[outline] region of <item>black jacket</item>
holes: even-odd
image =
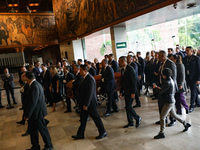
[[[91,74],[88,74],[82,81],[79,88],[79,102],[81,109],[83,106],[83,105],[88,107],[89,110],[90,108],[91,107],[96,107],[97,105],[96,87],[96,82],[95,80]]]
[[[138,62],[140,63],[141,67],[141,75],[144,75],[145,65],[145,61],[142,57],[138,57]]]
[[[164,79],[162,84],[161,89],[155,88],[154,87],[154,92],[159,94],[159,97],[163,97],[162,98],[165,104],[175,103],[175,99],[174,97],[175,91],[175,87],[174,82],[171,77],[168,79]]]
[[[36,81],[34,81],[29,88],[28,93],[29,98],[28,99],[27,103],[28,103],[26,108],[24,109],[24,113],[26,118],[35,120],[39,118],[37,117],[43,116],[43,117],[47,115],[47,112],[45,102],[43,89],[40,83]]]
[[[93,76],[96,76],[97,74],[96,70],[92,67],[89,69],[89,73]]]
[[[29,85],[27,83],[23,83],[23,86],[22,86],[20,91],[22,95],[21,99],[22,97],[22,107],[23,109],[27,108],[29,98],[28,94],[30,93],[28,93],[29,89]]]
[[[116,85],[115,85],[114,70],[109,66],[106,67],[106,68],[102,73],[101,85],[101,89],[105,92],[112,91],[115,89]]]
[[[183,62],[185,67],[186,79],[187,82],[193,82],[200,81],[200,57],[193,55],[190,57],[186,56],[185,58],[184,56]]]
[[[35,76],[37,81],[40,83],[42,83],[41,74],[41,73],[38,67],[34,67],[36,68],[33,68],[33,72]]]
[[[13,74],[10,74],[10,76],[8,78],[6,74],[4,74],[2,75],[2,79],[4,82],[4,87],[5,89],[14,88],[15,86],[13,79]]]
[[[119,72],[119,67],[118,63],[114,60],[113,61],[109,63],[109,66],[113,68],[114,72]]]
[[[45,89],[49,88],[50,84],[51,76],[50,70],[47,69],[44,75],[44,70],[41,74],[41,77],[43,82],[42,83],[42,84]]]
[[[138,78],[138,66],[135,62],[131,62],[131,64],[130,64],[134,69],[135,72]]]
[[[77,100],[79,98],[78,94],[79,96],[79,89],[81,82],[83,78],[80,74],[79,72],[76,76],[75,74],[75,79],[73,83],[73,88],[74,96]]]
[[[133,68],[134,67],[132,67],[129,65],[127,65],[125,70],[123,75],[123,68],[121,71],[122,76],[121,77],[121,88],[120,93],[123,93],[123,91],[125,95],[129,95],[134,94],[136,93],[137,85],[137,79],[136,74]]]

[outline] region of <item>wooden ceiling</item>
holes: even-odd
[[[0,0],[0,13],[5,13],[9,12],[12,8],[13,5],[13,7],[16,11],[18,13],[23,13],[25,10],[25,6],[29,6],[29,7],[32,12],[36,12],[40,13],[45,12],[53,11],[52,4],[52,0]]]

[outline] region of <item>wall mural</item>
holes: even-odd
[[[57,43],[57,34],[56,29],[54,16],[52,15],[41,16],[27,15],[1,15],[0,13],[0,46],[15,45],[21,45],[38,44],[53,43]]]
[[[65,40],[78,37],[79,36],[90,32],[93,30],[97,29],[115,21],[123,18],[130,15],[142,10],[146,8],[162,2],[167,0],[53,0],[53,5],[55,16],[56,23],[58,28],[59,42],[65,41]]]

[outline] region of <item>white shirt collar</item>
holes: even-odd
[[[36,79],[33,79],[29,85],[29,88],[32,84]]]
[[[85,76],[82,78],[86,79],[84,78],[90,73],[87,72]]]

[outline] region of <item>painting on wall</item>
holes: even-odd
[[[0,13],[0,46],[19,45],[43,44],[48,43],[58,43],[54,15],[48,15],[44,16],[36,15],[8,15],[1,15]]]
[[[147,8],[162,2],[167,1],[165,0],[53,0],[53,6],[55,17],[56,23],[58,30],[58,32],[59,42],[78,37],[91,32],[108,24],[116,21],[140,11]]]

